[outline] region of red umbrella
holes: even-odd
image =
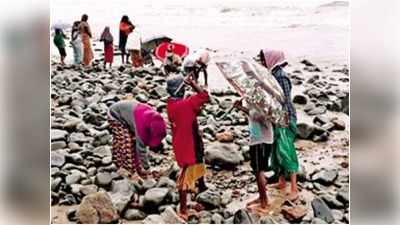
[[[172,52],[177,55],[183,58],[183,57],[187,56],[189,52],[189,48],[186,46],[185,45],[173,42],[162,42],[155,50],[155,54],[156,58],[160,60],[160,61],[164,61],[165,57],[166,59],[166,54],[169,46],[172,45]]]

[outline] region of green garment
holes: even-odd
[[[281,175],[288,176],[289,174],[298,172],[299,166],[298,159],[294,143],[296,136],[297,130],[297,126],[295,120],[291,120],[287,128],[278,127],[274,128],[274,139],[273,150],[271,156],[271,168],[276,174]]]
[[[56,34],[54,37],[53,41],[55,45],[59,48],[65,48],[64,36],[63,33],[58,33],[60,34]]]

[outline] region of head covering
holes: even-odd
[[[166,135],[166,125],[164,120],[160,114],[154,110],[149,106],[145,104],[139,103],[135,109],[134,113],[135,119],[135,123],[137,134],[144,145],[152,147],[159,146]]]
[[[111,33],[110,32],[110,27],[106,26],[105,29],[104,29],[102,34],[100,40],[104,41],[108,43],[112,43],[113,41],[113,37]]]
[[[210,56],[208,52],[205,50],[201,50],[197,53],[199,58],[198,59],[200,62],[206,65],[208,64],[210,60]]]
[[[167,92],[173,97],[183,97],[182,94],[183,91],[181,90],[184,90],[184,78],[183,76],[179,74],[180,75],[174,75],[167,79]]]
[[[265,50],[262,50],[266,67],[271,71],[277,66],[280,65],[286,61],[286,59],[284,53],[281,51],[267,49],[263,49]]]

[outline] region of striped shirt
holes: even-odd
[[[279,65],[272,70],[272,73],[275,78],[278,82],[284,93],[285,97],[285,101],[283,104],[284,109],[288,112],[290,119],[292,119],[297,122],[296,110],[293,105],[291,99],[291,94],[292,86],[291,82],[286,73]]]

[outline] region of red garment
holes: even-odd
[[[120,30],[122,31],[128,36],[132,31],[131,26],[132,28],[132,26],[124,22],[121,22],[120,25]]]
[[[114,52],[113,48],[113,44],[111,42],[110,44],[106,44],[104,47],[104,59],[105,63],[112,63],[113,61]]]
[[[172,135],[172,143],[175,156],[177,162],[180,167],[184,167],[196,164],[196,159],[195,132],[198,132],[197,118],[196,118],[202,107],[209,99],[208,93],[205,91],[189,97],[185,99],[176,99],[172,98],[168,99],[167,104],[167,109],[168,117],[171,123]],[[197,131],[192,129],[197,127]]]

